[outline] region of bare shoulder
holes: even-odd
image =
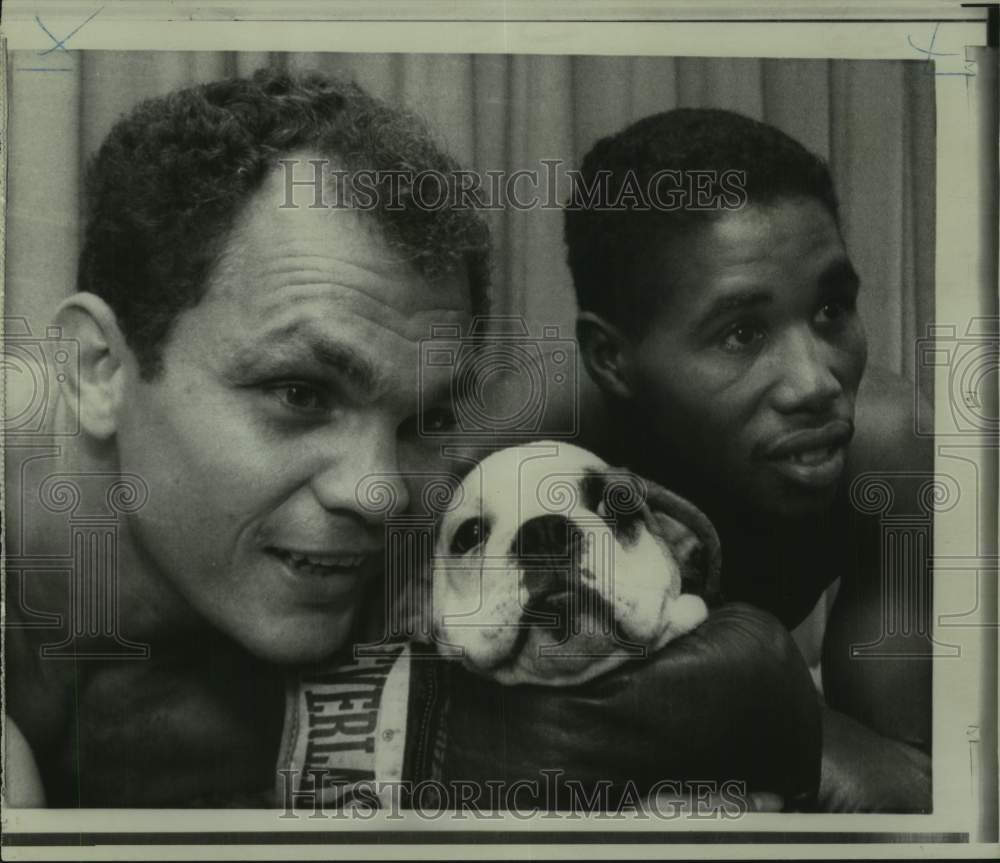
[[[884,736],[926,749],[931,739],[931,664],[927,658],[924,634],[929,631],[933,603],[909,600],[927,595],[929,570],[915,554],[895,556],[890,563],[884,555],[881,515],[870,515],[851,508],[848,565],[843,569],[840,590],[830,615],[824,639],[822,667],[825,698],[830,708],[848,715]],[[868,472],[883,472],[891,488],[894,513],[925,513],[920,492],[926,475],[933,471],[934,440],[916,434],[915,413],[922,398],[911,381],[883,370],[869,369],[859,391],[855,417],[856,429],[847,466],[852,478]],[[874,652],[858,662],[854,650],[857,645],[881,646],[885,653]],[[885,629],[889,620],[894,621],[892,632]]]
[[[27,740],[13,719],[3,714],[4,766],[3,800],[5,805],[17,808],[36,808],[45,806],[45,794],[34,754]]]
[[[933,468],[933,442],[931,438],[917,435],[915,418],[918,401],[926,404],[926,400],[913,382],[895,373],[880,368],[870,368],[863,379],[858,394],[855,418],[855,436],[851,446],[848,468],[851,477],[870,471],[907,472],[931,472]]]
[[[5,666],[5,716],[24,736],[26,745],[38,758],[50,751],[64,739],[68,731],[73,695],[73,674],[75,663],[43,659],[43,648],[46,643],[58,643],[65,632],[59,629],[40,628],[22,619],[24,610],[18,601],[18,592],[12,588],[13,576],[8,572],[6,620],[3,635]],[[48,574],[39,574],[33,586],[45,588]],[[31,593],[33,599],[48,594],[47,589]],[[32,608],[51,608],[40,602]]]

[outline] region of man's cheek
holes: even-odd
[[[450,499],[454,489],[461,477],[468,469],[468,462],[447,458],[442,453],[442,444],[437,441],[428,441],[399,447],[399,472],[405,484],[412,509],[427,515],[438,515]]]
[[[674,412],[665,416],[664,423],[677,430],[674,433],[677,439],[682,442],[684,449],[691,457],[700,459],[707,458],[715,462],[722,460],[739,448],[739,436],[742,429],[732,428],[733,424],[724,413],[712,410],[713,404],[709,401],[705,400],[698,403],[680,404]]]
[[[857,326],[852,349],[849,356],[849,363],[850,387],[852,396],[856,393],[867,365],[868,351],[867,339],[864,328],[859,319]]]

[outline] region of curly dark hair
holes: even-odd
[[[89,166],[87,178],[87,224],[77,279],[78,289],[102,296],[113,310],[146,379],[162,370],[162,349],[177,314],[201,301],[239,210],[281,159],[304,147],[335,160],[343,171],[400,172],[435,171],[452,181],[459,164],[437,147],[421,119],[372,97],[355,84],[313,72],[297,75],[266,68],[250,78],[234,78],[187,88],[143,102],[113,127]],[[396,184],[390,205],[371,210],[386,239],[431,280],[464,266],[470,280],[473,309],[479,314],[487,309],[489,281],[489,234],[484,222],[470,208],[417,206],[407,188]]]
[[[812,197],[823,203],[838,221],[838,204],[831,176],[825,162],[780,130],[737,113],[718,109],[676,109],[643,118],[616,134],[599,140],[585,157],[564,213],[564,235],[579,308],[599,314],[639,338],[653,317],[650,313],[663,293],[663,277],[646,272],[650,249],[720,217],[726,209],[658,208],[624,203],[629,196],[618,198],[628,174],[644,189],[659,172],[741,171],[744,175],[745,204],[768,203],[783,197]],[[602,173],[607,177],[608,189],[596,198],[591,192]],[[711,194],[720,192],[719,183],[713,183]],[[606,205],[616,201],[620,210]]]

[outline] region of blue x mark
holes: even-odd
[[[42,51],[37,52],[39,56],[44,56],[58,50],[69,53],[66,44],[74,35],[102,11],[104,7],[102,6],[97,9],[80,24],[69,33],[61,39],[57,38],[46,26],[38,15],[35,16],[35,20],[41,30],[45,32],[50,38],[54,44],[50,47]]]

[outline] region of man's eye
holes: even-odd
[[[764,337],[764,332],[759,326],[752,324],[736,324],[723,334],[722,345],[724,350],[732,352],[743,352],[753,349]]]
[[[818,315],[821,323],[829,323],[838,322],[852,312],[855,308],[855,304],[853,300],[843,299],[837,299],[825,302],[820,309]]]
[[[285,406],[296,412],[305,413],[315,413],[329,410],[330,405],[328,396],[322,389],[313,385],[301,382],[292,382],[278,385],[270,388],[270,392]]]

